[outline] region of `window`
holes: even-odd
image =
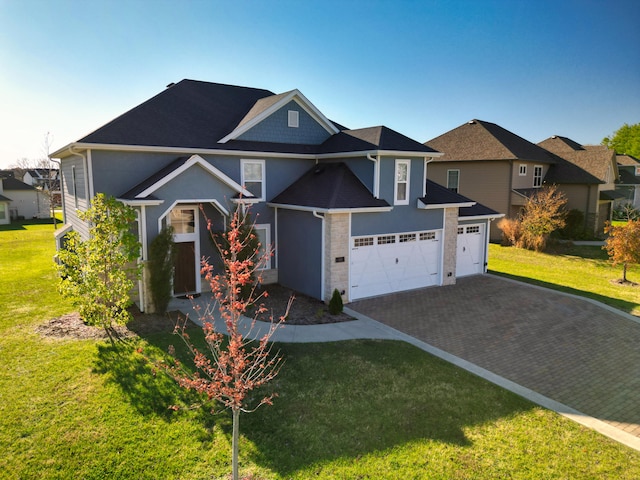
[[[543,167],[541,166],[534,166],[533,182],[533,186],[534,188],[541,187],[542,183],[542,179]]]
[[[453,192],[458,193],[459,185],[460,170],[447,170],[447,188]]]
[[[270,224],[256,224],[254,227],[254,231],[257,236],[260,243],[259,256],[260,261],[267,253],[266,261],[261,266],[262,269],[271,269],[271,240],[270,236],[271,232]]]
[[[519,176],[526,176],[527,172],[527,166],[526,164],[522,164],[520,165],[519,166]]]
[[[479,233],[480,231],[480,227],[478,226],[471,226],[466,228],[466,233]]]
[[[359,247],[372,246],[374,243],[374,238],[372,237],[366,237],[364,238],[358,238],[354,239],[354,247]]]
[[[416,234],[414,233],[410,233],[412,234],[400,234],[399,237],[399,243],[403,243],[416,241]]]
[[[636,166],[635,169],[635,176],[640,176],[640,166]]]
[[[458,235],[464,234],[464,227],[458,227],[457,232]]]
[[[195,210],[192,206],[191,208],[175,208],[170,211],[170,223],[174,230],[174,234],[178,235],[181,234],[190,234],[195,233]]]
[[[379,236],[377,241],[378,245],[388,244],[392,244],[396,243],[396,239],[395,235],[387,235],[385,236]]]
[[[0,220],[5,220],[6,218],[6,204],[2,203],[1,205],[0,203]]]
[[[436,233],[434,232],[421,232],[419,235],[419,240],[422,241],[431,240],[435,240],[436,236]]]
[[[264,183],[265,173],[265,165],[264,160],[241,160],[241,180],[242,186],[254,195],[259,200],[265,200],[265,187]]]
[[[294,128],[298,128],[299,126],[299,112],[294,110],[289,110],[288,113],[288,127]]]
[[[399,205],[409,205],[409,189],[410,167],[410,160],[396,160],[395,169],[395,180],[394,197],[395,199],[394,204]]]
[[[71,183],[72,195],[74,198],[74,202],[76,209],[78,206],[77,186],[76,171],[76,170],[75,165],[71,167],[72,181]]]

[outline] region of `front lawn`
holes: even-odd
[[[640,479],[640,453],[613,441],[440,360],[408,344],[390,341],[352,341],[324,344],[280,345],[287,360],[274,386],[279,394],[274,405],[241,417],[241,473],[255,479],[356,478],[385,479],[601,478]],[[169,334],[155,334],[115,348],[105,341],[43,338],[35,327],[72,308],[55,293],[55,275],[51,262],[53,254],[52,225],[25,226],[21,229],[0,229],[0,453],[0,478],[165,479],[225,478],[230,470],[230,417],[226,412],[212,417],[202,407],[173,411],[170,404],[193,405],[196,400],[146,363],[138,348],[150,355],[162,355],[170,343],[179,344],[179,339]]]
[[[540,253],[513,247],[505,247],[490,243],[488,268],[490,272],[531,283],[594,299],[634,315],[640,316],[640,285],[621,285],[614,281],[622,278],[622,266],[613,267],[609,261],[606,252],[599,246],[557,246],[557,253]],[[640,283],[640,266],[629,266],[627,277],[631,282]]]

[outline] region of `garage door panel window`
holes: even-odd
[[[377,244],[380,245],[388,244],[392,244],[396,243],[396,236],[394,235],[388,235],[384,236],[379,236],[377,240]]]
[[[367,237],[363,238],[358,238],[354,239],[354,246],[357,247],[363,247],[370,246],[374,245],[374,238],[372,237]]]

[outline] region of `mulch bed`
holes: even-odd
[[[268,311],[259,319],[268,321],[270,314],[277,320],[279,316],[285,313],[287,304],[292,294],[294,298],[286,320],[286,324],[301,325],[308,325],[332,323],[354,320],[350,316],[344,313],[332,316],[328,311],[328,306],[321,301],[293,291],[279,285],[268,285],[264,287],[268,295],[262,298],[261,302]],[[44,336],[55,338],[92,339],[109,339],[104,328],[86,325],[77,312],[73,312],[53,319],[37,327],[36,331]],[[125,326],[116,326],[117,335],[123,338],[128,338],[163,332],[169,333],[173,331],[180,312],[175,311],[169,312],[165,315],[147,314],[142,313],[135,307],[131,307],[133,320]]]

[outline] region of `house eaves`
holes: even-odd
[[[267,206],[275,208],[281,208],[291,210],[332,214],[333,213],[369,213],[388,212],[393,210],[393,206],[366,207],[346,208],[328,208],[287,204],[279,203],[267,202]]]

